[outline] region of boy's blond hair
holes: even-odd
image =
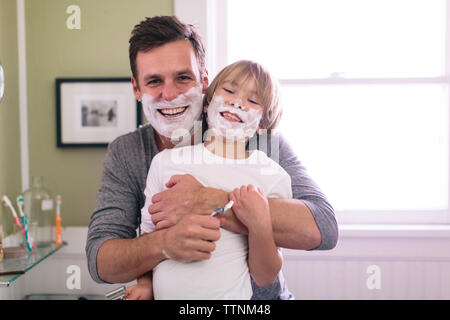
[[[263,114],[259,126],[260,129],[266,129],[269,133],[276,128],[280,120],[282,112],[282,109],[279,103],[279,90],[277,81],[272,76],[263,66],[255,62],[247,60],[241,60],[229,65],[220,71],[206,91],[203,101],[203,106],[208,106],[218,86],[226,80],[231,75],[233,75],[233,79],[229,79],[236,81],[238,85],[250,80],[254,80],[256,84],[256,92],[259,99],[259,103],[263,106]]]

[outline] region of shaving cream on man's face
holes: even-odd
[[[190,89],[186,92],[181,94],[171,101],[158,101],[148,94],[144,94],[142,100],[143,111],[148,121],[159,134],[172,139],[179,139],[187,134],[191,134],[194,127],[194,122],[200,119],[202,111],[202,86],[198,86]]]
[[[262,110],[251,109],[247,111],[244,111],[236,107],[237,103],[233,106],[227,105],[221,95],[214,95],[207,109],[207,116],[208,128],[215,131],[219,135],[231,139],[243,139],[252,137],[258,128],[262,115]]]

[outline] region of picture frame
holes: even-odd
[[[140,103],[135,98],[132,87],[131,78],[55,78],[56,98],[56,115],[57,147],[63,148],[68,147],[105,147],[119,136],[135,130],[141,123]]]

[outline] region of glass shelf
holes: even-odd
[[[9,247],[3,248],[4,254],[3,260],[0,263],[0,287],[7,287],[14,281],[29,270],[53,254],[61,248],[68,244],[64,241],[63,244],[59,246],[53,244],[43,247],[39,247],[31,252],[28,252],[25,248],[19,247]]]

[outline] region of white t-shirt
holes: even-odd
[[[163,150],[153,158],[147,178],[145,193],[146,201],[141,211],[142,218],[141,227],[142,233],[154,232],[154,225],[148,212],[152,196],[166,189],[165,185],[173,174],[190,174],[198,180],[202,185],[223,190],[229,192],[238,187],[251,184],[260,188],[266,197],[273,198],[292,198],[291,183],[290,176],[276,163],[259,150],[253,150],[247,159],[229,159],[220,157],[212,153],[203,144]],[[239,300],[252,298],[252,290],[247,262],[248,250],[247,236],[238,234],[221,228],[221,237],[216,243],[216,248],[208,260],[185,263],[169,259],[165,260],[156,266],[153,271],[153,287],[155,299],[171,300],[182,299],[212,299],[216,300],[223,299]]]

